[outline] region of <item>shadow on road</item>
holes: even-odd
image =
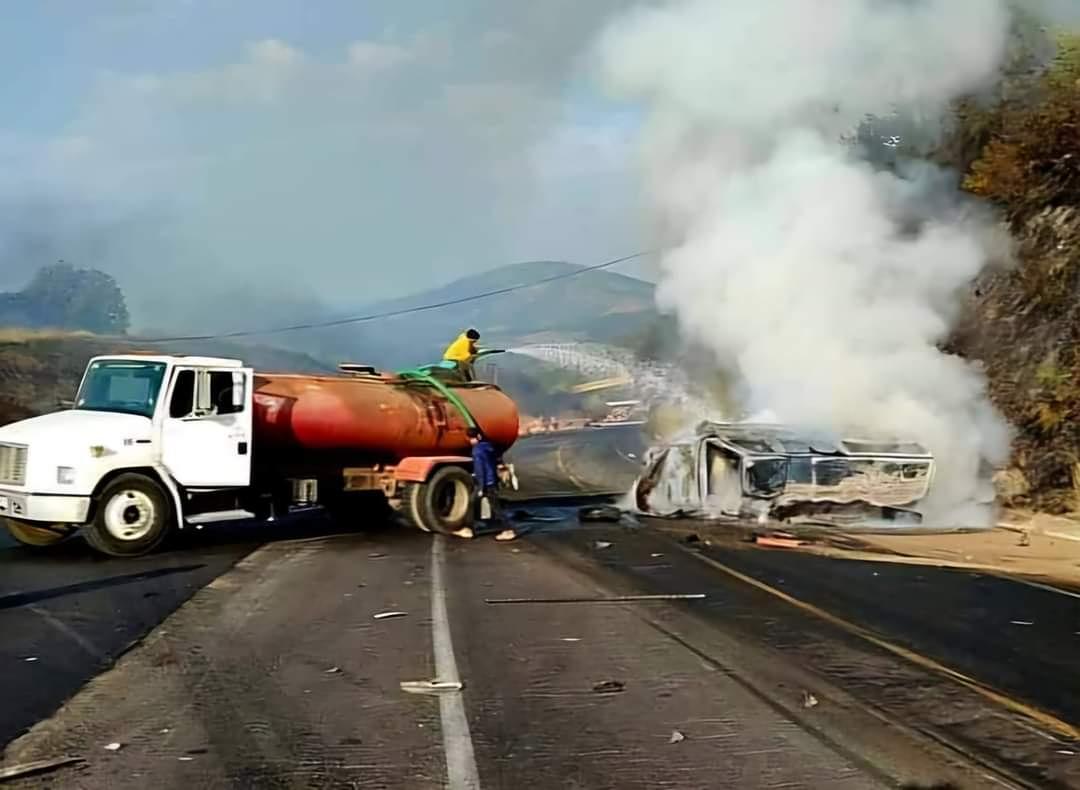
[[[173,574],[193,572],[206,566],[202,564],[164,568],[125,575],[109,577],[30,592],[16,593],[0,596],[0,610],[24,606],[59,597],[98,590],[106,588],[135,583]]]

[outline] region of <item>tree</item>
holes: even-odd
[[[964,180],[965,189],[1003,207],[1012,220],[1020,220],[1046,208],[1080,204],[1080,35],[1072,34],[1060,37],[1057,54],[1048,69],[1040,75],[1028,95],[1003,99],[991,123],[987,142]]]
[[[126,332],[130,319],[123,294],[115,280],[109,275],[95,269],[79,269],[62,261],[42,268],[25,289],[15,294],[8,294],[0,304],[0,318],[4,323],[68,329],[79,329],[104,334],[120,334]]]

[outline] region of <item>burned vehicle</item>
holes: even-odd
[[[898,524],[920,524],[919,504],[928,494],[934,475],[934,457],[916,442],[860,439],[833,439],[801,432],[779,424],[703,422],[690,438],[651,448],[645,456],[643,469],[632,488],[632,500],[639,514],[666,517],[683,516],[797,523],[852,524],[882,520]]]

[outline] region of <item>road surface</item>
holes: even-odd
[[[964,571],[833,559],[751,546],[700,525],[579,524],[572,508],[528,508],[539,518],[518,542],[463,541],[383,528],[334,535],[316,522],[281,527],[260,548],[237,529],[198,533],[162,555],[132,563],[91,559],[73,544],[47,560],[2,550],[0,626],[18,640],[0,654],[0,722],[8,739],[37,720],[37,727],[8,745],[3,765],[71,755],[85,762],[11,783],[15,787],[466,787],[673,788],[1080,787],[1080,672],[1074,659],[1080,631],[1080,599],[1013,581]],[[441,691],[401,688],[434,679],[451,683]],[[617,595],[696,597],[612,602]],[[551,447],[542,442],[532,453],[549,458]]]

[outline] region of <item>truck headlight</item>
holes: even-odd
[[[58,466],[56,478],[59,485],[73,485],[75,482],[76,473],[74,468],[63,466]]]

